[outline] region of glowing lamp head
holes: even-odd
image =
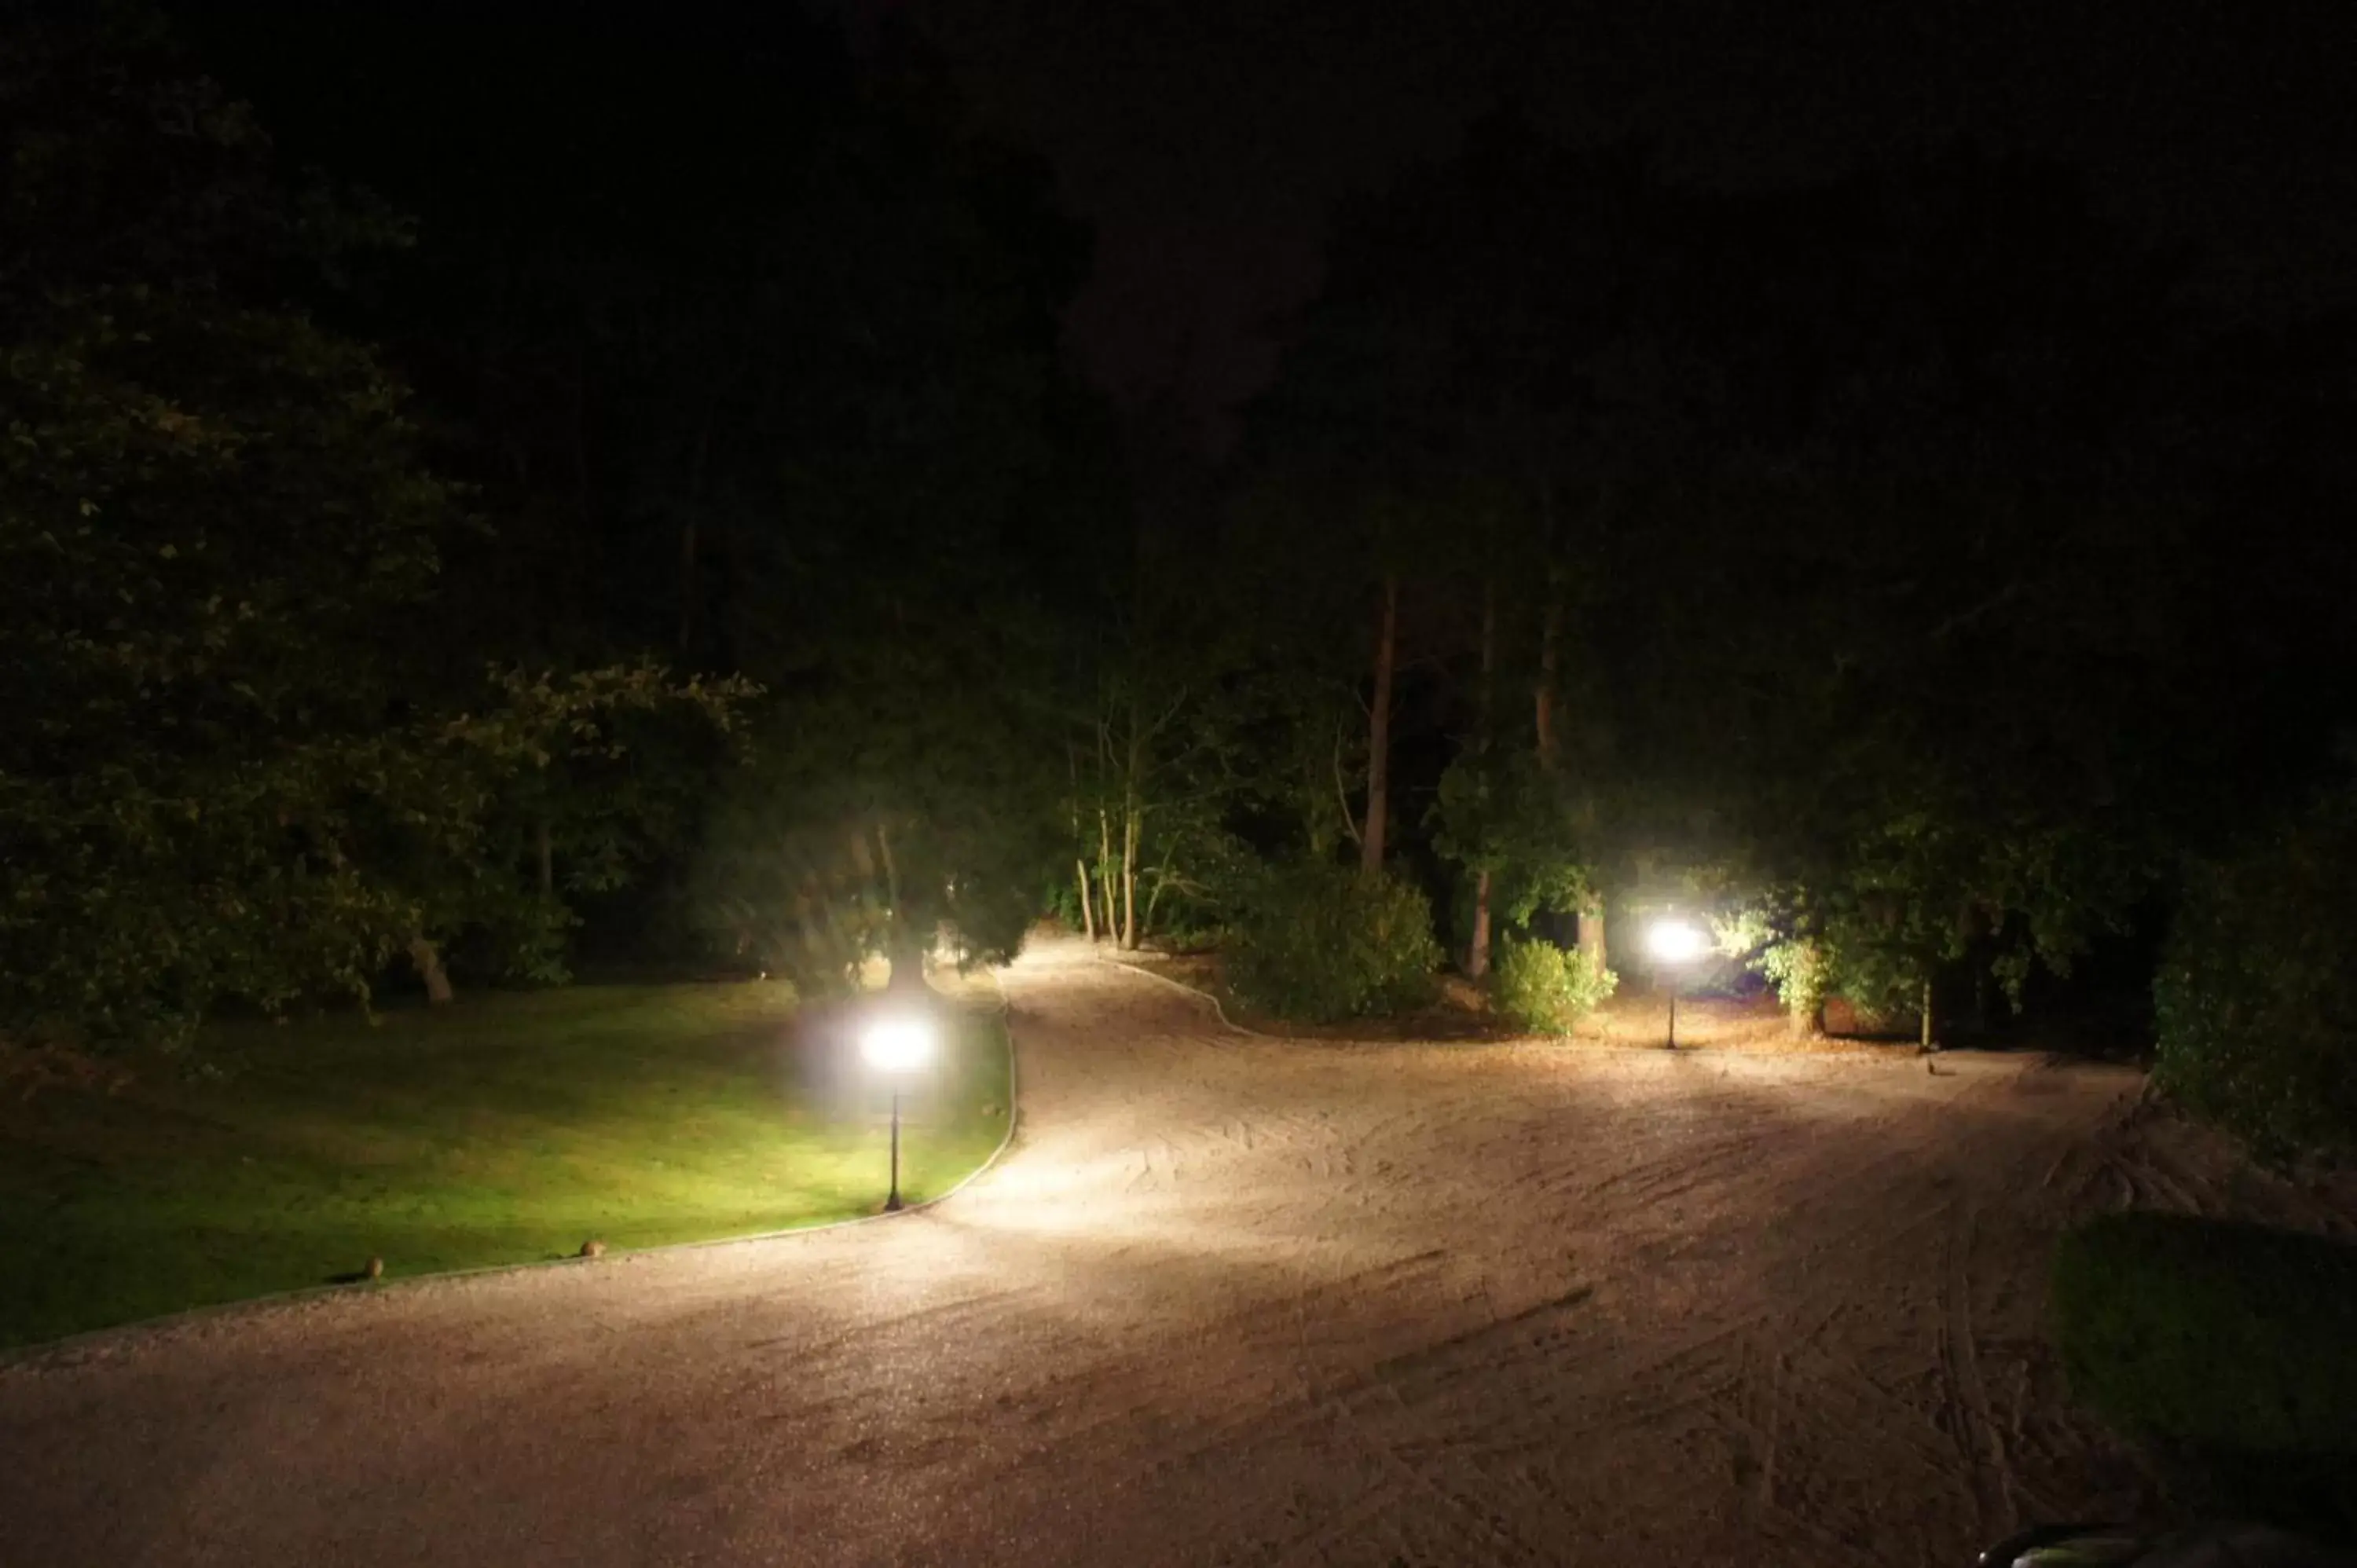
[[[1686,920],[1673,918],[1655,921],[1646,933],[1648,949],[1652,957],[1661,962],[1674,964],[1688,962],[1701,956],[1709,945],[1699,927]]]
[[[886,1074],[903,1074],[919,1069],[931,1060],[936,1041],[933,1026],[923,1018],[905,1015],[882,1016],[869,1024],[861,1036],[862,1058],[870,1069]]]

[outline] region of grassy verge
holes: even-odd
[[[475,999],[447,1010],[213,1030],[188,1060],[145,1060],[118,1095],[54,1091],[0,1107],[0,1345],[14,1346],[199,1305],[337,1281],[382,1256],[386,1278],[572,1255],[592,1236],[617,1251],[823,1222],[876,1209],[886,1177],[885,1098],[833,1047],[797,1038],[783,987],[742,984],[598,987]],[[987,1157],[1005,1133],[1009,1100],[1005,1036],[990,1012],[954,1012],[937,1069],[908,1095],[902,1188],[912,1202],[947,1189]]]
[[[2357,1249],[2316,1237],[2235,1223],[2149,1213],[2104,1216],[2065,1236],[2055,1259],[2052,1299],[2059,1341],[2074,1392],[2153,1454],[2188,1512],[2262,1519],[2346,1542],[2357,1538]]]

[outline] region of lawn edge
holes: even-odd
[[[1293,1037],[1270,1034],[1235,1022],[1227,1013],[1219,997],[1211,992],[1122,959],[1098,952],[1092,955],[1096,961],[1170,986],[1208,1004],[1222,1026],[1232,1032],[1261,1039],[1286,1040]]]
[[[371,1300],[408,1288],[507,1273],[595,1265],[607,1260],[565,1256],[408,1275],[382,1283],[310,1285],[207,1305],[81,1331],[58,1338],[0,1349],[0,1371],[100,1345],[103,1341],[168,1334],[172,1330],[241,1313],[359,1294]],[[1007,1051],[1007,1125],[997,1146],[980,1163],[947,1190],[894,1211],[854,1215],[800,1226],[669,1243],[611,1254],[616,1261],[780,1240],[903,1218],[946,1202],[996,1166],[1012,1143],[1020,1122],[1020,1087],[1012,1009],[1002,980],[996,970],[987,972],[997,994],[996,1014]]]

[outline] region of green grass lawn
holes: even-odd
[[[2052,1297],[2057,1337],[2074,1392],[2146,1448],[2170,1483],[2175,1500],[2189,1513],[2265,1519],[2344,1543],[2357,1541],[2357,1247],[2315,1236],[2228,1221],[2130,1211],[2099,1218],[2065,1235],[2055,1257]]]
[[[740,983],[581,988],[464,1000],[451,1009],[213,1029],[187,1058],[143,1060],[119,1094],[52,1090],[0,1107],[0,1346],[15,1346],[191,1307],[333,1282],[382,1256],[386,1278],[569,1256],[594,1236],[616,1251],[822,1222],[878,1208],[886,1182],[886,1095],[825,1052],[793,1043],[791,995],[780,986]],[[1005,1134],[1009,1102],[1006,1039],[993,1012],[952,1010],[938,1069],[909,1093],[902,1147],[902,1191],[913,1202],[948,1189],[988,1155]]]

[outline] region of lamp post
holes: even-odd
[[[900,1102],[905,1076],[924,1066],[932,1057],[936,1035],[931,1022],[920,1016],[891,1014],[868,1023],[860,1038],[863,1058],[869,1069],[888,1077],[891,1084],[890,1180],[885,1211],[898,1211],[904,1207],[899,1187]]]
[[[1656,961],[1670,967],[1671,978],[1667,1048],[1675,1050],[1675,1012],[1678,994],[1679,967],[1700,956],[1708,945],[1704,933],[1691,922],[1672,916],[1652,923],[1647,934],[1648,950]]]

